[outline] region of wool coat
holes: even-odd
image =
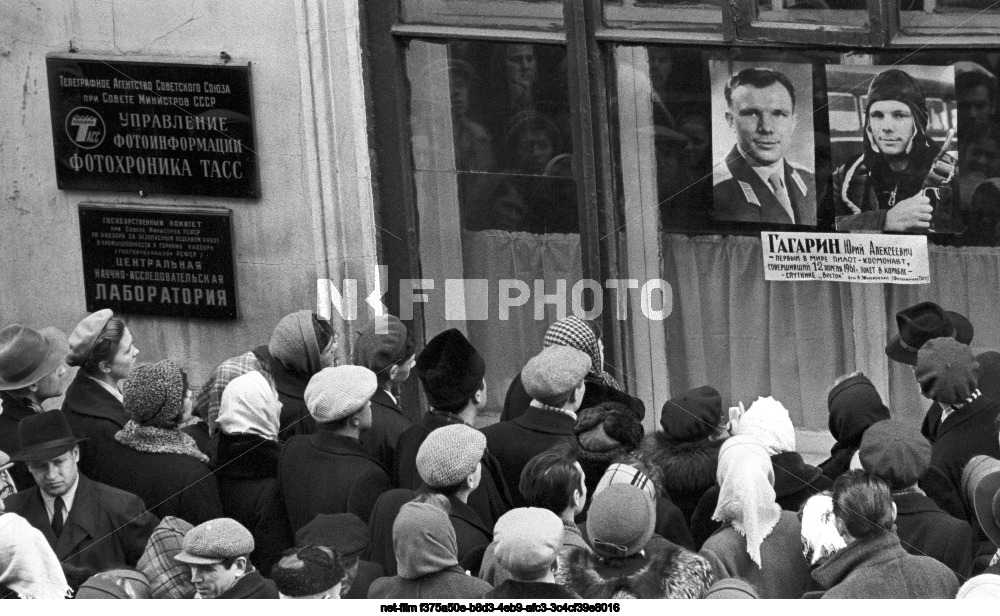
[[[20,445],[18,433],[18,425],[21,420],[38,412],[23,400],[12,395],[8,392],[0,392],[0,405],[2,409],[0,416],[0,451],[12,456],[20,450]],[[9,471],[18,490],[24,490],[36,485],[34,479],[24,462],[17,462]]]
[[[490,544],[493,539],[492,527],[488,527],[471,507],[454,496],[448,498],[451,508],[449,518],[455,531],[458,549],[458,559],[460,563],[472,552],[481,547]]]
[[[66,392],[62,409],[76,437],[89,439],[79,444],[80,454],[79,471],[86,475],[95,476],[94,465],[107,455],[105,446],[109,443],[116,443],[115,434],[124,427],[129,419],[121,402],[100,384],[90,377],[81,369],[77,373]]]
[[[384,572],[381,566],[375,563],[361,560],[358,563],[358,569],[354,579],[346,595],[341,598],[346,599],[366,599],[371,585],[375,580],[384,576]]]
[[[254,568],[236,581],[232,587],[220,595],[217,599],[279,599],[279,594],[273,581],[265,578]]]
[[[957,518],[970,521],[975,519],[972,511],[967,509],[962,496],[962,474],[965,466],[971,458],[977,455],[985,455],[1000,459],[1000,447],[994,422],[1000,411],[1000,402],[982,395],[941,422],[932,445],[930,467],[919,483],[924,492],[947,513]]]
[[[288,368],[280,361],[271,355],[269,348],[265,345],[254,350],[257,356],[268,363],[270,374],[274,381],[281,407],[279,435],[279,440],[286,441],[297,435],[307,435],[316,432],[317,424],[310,414],[304,400],[304,392],[312,375],[303,374]]]
[[[142,500],[158,518],[173,516],[184,520],[195,526],[209,520],[224,517],[216,477],[207,464],[189,455],[177,453],[156,453],[142,452],[115,441],[102,444],[100,448],[101,456],[90,464],[93,480],[139,496]]]
[[[557,579],[585,599],[637,598],[642,599],[700,599],[715,579],[710,563],[702,556],[656,537],[642,550],[626,558],[603,558],[596,554],[577,549],[568,552],[557,573]]]
[[[368,599],[482,599],[492,588],[489,584],[478,578],[469,575],[456,565],[447,569],[425,575],[415,579],[407,579],[399,576],[379,578],[372,583],[368,595]]]
[[[858,540],[833,555],[813,571],[813,578],[828,591],[821,598],[833,599],[950,599],[955,597],[959,588],[959,583],[954,573],[945,565],[930,557],[909,555],[901,546],[897,536],[889,532],[880,532],[870,539]]]
[[[972,528],[969,523],[950,516],[925,495],[916,492],[899,494],[894,493],[892,497],[897,506],[896,531],[903,548],[910,554],[928,556],[945,564],[963,581],[971,576],[973,565],[979,546]]]
[[[562,600],[581,599],[580,595],[560,584],[541,582],[530,582],[508,579],[488,592],[484,598],[508,600],[519,599],[551,599]]]
[[[487,447],[498,461],[506,484],[510,489],[513,507],[524,507],[527,503],[518,490],[521,472],[532,457],[556,445],[575,442],[574,432],[575,418],[567,413],[533,407],[529,407],[526,411],[514,420],[494,424],[481,430],[487,439]]]
[[[689,525],[692,521],[692,517],[700,499],[715,484],[719,450],[724,440],[711,441],[706,439],[691,441],[675,441],[662,432],[657,432],[647,436],[641,447],[641,455],[660,469],[663,490],[673,503],[679,507]]]
[[[384,389],[378,388],[371,398],[372,426],[362,434],[360,440],[366,452],[388,470],[393,469],[395,465],[396,451],[400,437],[414,424],[399,405]]]
[[[256,528],[267,505],[273,495],[282,445],[254,434],[227,434],[219,432],[218,436],[215,466],[221,504],[224,516],[235,519],[248,529]]]
[[[506,483],[498,461],[488,445],[482,457],[482,475],[480,484],[471,494],[468,500],[469,506],[476,511],[482,521],[488,528],[492,528],[500,517],[513,507],[511,493],[517,490],[517,483],[510,487]],[[429,433],[438,428],[457,423],[463,423],[461,419],[452,414],[431,410],[426,413],[420,422],[411,427],[401,436],[397,447],[395,470],[399,487],[414,490],[418,489],[423,483],[416,468],[416,457],[420,446]]]
[[[81,473],[71,509],[66,517],[62,533],[57,538],[54,533],[38,486],[10,495],[4,502],[7,511],[21,516],[42,533],[67,571],[73,573],[70,578],[82,580],[96,573],[124,566],[135,567],[149,538],[159,521],[155,515],[147,511],[141,499],[133,494],[93,481]]]
[[[783,510],[775,527],[763,541],[760,548],[761,567],[754,563],[747,552],[746,539],[728,523],[706,541],[700,552],[711,563],[717,578],[740,578],[757,588],[761,599],[800,598],[809,589],[811,582],[808,563],[802,553],[801,526],[796,514]]]

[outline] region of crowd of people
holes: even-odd
[[[0,592],[3,598],[323,598],[432,599],[825,598],[1000,598],[1000,353],[972,354],[973,325],[963,316],[924,302],[896,314],[897,332],[885,349],[889,359],[912,366],[917,388],[933,402],[921,429],[895,419],[869,378],[857,372],[836,379],[829,390],[829,429],[836,442],[827,460],[813,467],[796,450],[796,433],[786,407],[768,395],[725,412],[721,394],[709,385],[682,392],[664,405],[656,432],[645,434],[645,403],[627,393],[605,369],[599,328],[572,315],[550,325],[539,351],[509,385],[500,422],[481,428],[487,359],[455,328],[440,333],[419,348],[405,324],[391,314],[370,319],[351,348],[351,365],[336,365],[340,342],[332,325],[306,310],[287,315],[277,324],[269,343],[222,362],[193,399],[187,376],[171,359],[137,365],[138,348],[125,322],[107,309],[86,316],[68,337],[57,329],[10,325],[0,330]],[[430,408],[399,397],[399,386],[415,371]],[[43,411],[43,402],[65,395],[61,409]]]

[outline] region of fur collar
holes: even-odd
[[[646,437],[641,448],[643,456],[662,470],[662,483],[664,490],[674,498],[683,493],[701,493],[715,484],[719,450],[724,440],[715,441],[703,440],[687,442],[673,441],[660,431]]]
[[[605,563],[598,556],[579,549],[574,549],[567,552],[564,559],[560,559],[557,581],[565,585],[585,599],[615,599],[630,598],[653,599],[697,599],[702,597],[714,580],[713,570],[705,558],[688,550],[672,545],[667,549],[656,552],[637,566],[623,568],[620,574],[615,574],[614,563]]]
[[[177,429],[166,429],[145,425],[141,425],[131,420],[129,420],[123,429],[115,434],[115,439],[122,444],[135,450],[147,453],[168,453],[186,455],[193,457],[204,463],[208,463],[208,457],[199,450],[193,438]]]

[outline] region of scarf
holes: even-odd
[[[593,361],[586,380],[601,383],[617,390],[622,391],[621,387],[615,379],[603,369],[600,347],[596,335],[587,323],[575,316],[569,316],[550,325],[545,334],[543,342],[544,346],[559,345],[568,346],[587,353]]]
[[[139,424],[130,419],[123,429],[115,433],[115,439],[122,444],[137,451],[149,453],[171,453],[191,456],[206,464],[210,461],[207,456],[199,450],[193,438],[177,429],[167,429]]]
[[[232,380],[223,391],[217,423],[221,431],[226,434],[253,434],[275,442],[278,438],[281,406],[277,393],[260,372],[254,371],[242,375]]]
[[[69,589],[63,570],[56,555],[42,533],[17,514],[0,512],[0,554],[6,555],[0,568],[0,587],[5,587],[22,599],[62,599],[67,597]],[[10,598],[1,592],[0,599]]]
[[[767,451],[757,438],[746,436],[733,436],[724,442],[720,450],[717,477],[720,490],[717,506],[711,519],[719,522],[730,523],[737,532],[745,538],[747,552],[753,562],[762,569],[760,549],[764,540],[774,529],[780,518],[781,510],[775,499],[773,467]]]
[[[787,410],[780,402],[770,397],[759,397],[734,424],[732,431],[733,435],[742,435],[755,437],[766,450],[769,456],[785,452],[790,452],[796,449],[794,428]]]
[[[811,566],[815,566],[828,557],[846,546],[834,523],[832,498],[825,494],[817,494],[810,498],[803,506],[801,518],[801,533],[804,555]]]

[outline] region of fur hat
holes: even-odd
[[[203,523],[191,529],[184,537],[182,551],[173,558],[178,561],[187,564],[206,565],[219,563],[227,559],[250,555],[255,546],[252,534],[240,523],[230,518],[217,518]]]
[[[449,329],[431,339],[416,358],[416,365],[418,376],[424,387],[430,406],[437,410],[448,412],[456,412],[461,411],[475,392],[481,388],[486,369],[484,360],[464,335],[458,329]]]
[[[531,358],[521,371],[521,377],[526,393],[534,399],[544,404],[562,403],[584,380],[592,365],[590,357],[582,351],[567,346],[553,345],[544,348],[539,354]]]
[[[969,398],[976,389],[980,373],[980,367],[968,346],[953,339],[941,337],[931,340],[924,344],[918,352],[914,374],[924,396],[943,404],[959,403]]]
[[[668,401],[663,405],[660,423],[666,436],[672,440],[684,442],[701,440],[715,433],[719,425],[722,414],[722,403],[720,393],[711,386],[705,385],[688,391]]]
[[[580,411],[573,431],[583,451],[598,453],[620,449],[630,453],[640,446],[644,433],[643,425],[625,404],[614,402],[605,402]]]
[[[642,490],[634,485],[623,483],[617,483],[609,486],[594,498],[588,513],[587,530],[590,544],[596,553],[609,558],[623,558],[634,554],[643,548],[653,535],[656,519],[655,502]]]
[[[184,394],[184,379],[180,368],[170,360],[163,360],[157,363],[140,365],[134,368],[122,385],[123,402],[124,410],[132,420],[139,424],[169,429],[176,427],[178,416],[183,412]]]
[[[744,435],[756,437],[767,450],[769,455],[774,455],[778,453],[795,451],[795,431],[787,410],[780,402],[770,397],[759,397],[745,412],[733,428],[733,435]]]
[[[370,319],[360,332],[354,348],[353,361],[355,365],[366,367],[373,371],[380,380],[384,380],[389,375],[385,374],[392,365],[409,358],[413,354],[414,342],[408,333],[407,327],[394,315],[380,315]]]
[[[864,470],[886,481],[892,490],[899,490],[914,485],[923,477],[930,465],[931,453],[931,445],[923,436],[917,428],[897,420],[888,419],[876,423],[869,427],[862,438],[859,452],[859,459]]]
[[[918,81],[906,72],[899,69],[888,69],[877,75],[870,84],[867,95],[867,105],[865,111],[866,125],[871,108],[874,103],[888,100],[902,102],[910,108],[914,118],[914,122],[921,134],[927,130],[929,114],[926,105],[926,99],[923,89]]]
[[[370,369],[358,366],[347,365],[325,368],[312,376],[304,392],[304,400],[311,416],[319,423],[329,423],[345,418],[361,410],[378,388],[376,376]]]
[[[89,315],[79,322],[68,338],[69,351],[66,357],[66,362],[71,366],[82,366],[91,352],[97,344],[100,336],[108,322],[113,316],[113,311],[109,309],[103,309]]]
[[[345,572],[340,556],[335,550],[327,546],[309,545],[288,550],[277,564],[271,569],[271,576],[281,596],[296,598],[312,598],[334,588],[343,581]]]
[[[555,561],[563,546],[564,525],[561,519],[553,512],[543,508],[525,507],[510,510],[497,520],[494,531],[494,547],[496,559],[500,566],[509,571],[518,579],[533,579],[547,571]]]
[[[479,431],[464,424],[453,424],[435,429],[428,435],[420,446],[416,458],[416,469],[429,488],[443,488],[456,485],[473,473],[480,462],[486,447],[486,437]]]

